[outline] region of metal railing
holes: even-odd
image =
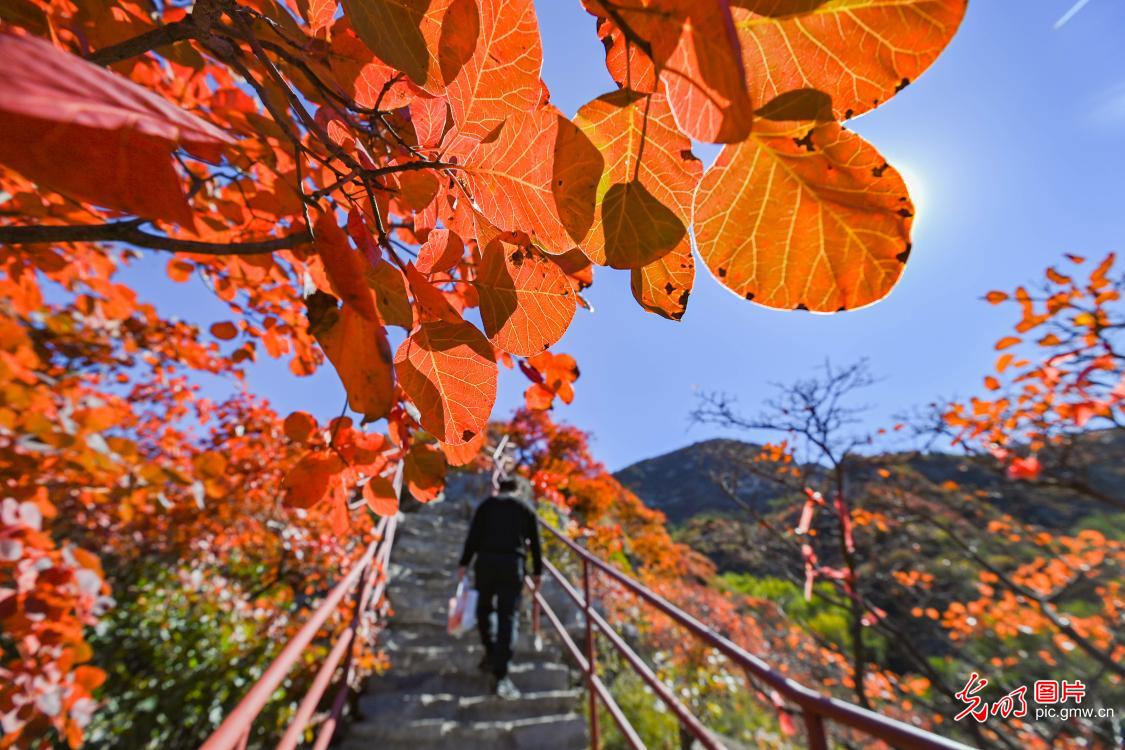
[[[374,539],[342,579],[335,585],[301,628],[289,641],[235,708],[199,750],[243,750],[247,745],[253,723],[287,675],[337,607],[359,582],[355,609],[350,623],[334,636],[333,647],[320,667],[277,746],[278,750],[293,750],[300,742],[338,667],[343,663],[343,672],[328,715],[319,728],[313,750],[324,750],[334,734],[347,701],[352,654],[363,614],[382,602],[387,582],[385,573],[396,528],[395,518],[383,517],[376,528]]]
[[[539,589],[533,593],[532,626],[537,635],[540,629],[540,612],[545,615],[584,675],[589,701],[588,715],[591,747],[597,750],[601,747],[598,705],[600,701],[630,747],[641,750],[645,745],[597,673],[596,635],[603,636],[676,718],[683,729],[709,750],[720,750],[725,747],[721,738],[709,731],[595,608],[592,593],[592,578],[595,573],[603,575],[632,593],[650,607],[661,612],[693,636],[721,653],[736,667],[744,671],[749,681],[760,680],[798,708],[803,718],[808,746],[811,750],[829,750],[825,722],[832,721],[901,750],[971,750],[968,746],[852,704],[823,695],[775,671],[762,659],[748,652],[640,583],[590,553],[557,529],[540,519],[540,526],[577,556],[581,566],[581,594],[555,565],[545,560],[545,569],[582,611],[585,623],[584,648],[579,648]]]

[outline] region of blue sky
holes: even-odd
[[[1011,313],[980,301],[989,288],[1007,289],[1038,277],[1066,251],[1095,257],[1120,248],[1125,232],[1125,4],[1117,0],[1091,0],[1059,29],[1054,26],[1074,4],[1073,0],[974,1],[953,43],[928,72],[884,106],[850,123],[904,173],[918,206],[914,248],[903,279],[887,300],[866,309],[833,316],[767,310],[734,297],[700,267],[686,317],[677,324],[644,312],[631,298],[628,273],[600,269],[588,296],[596,312],[581,312],[555,351],[576,355],[582,370],[574,404],[557,410],[557,417],[593,432],[595,453],[612,469],[715,435],[712,430],[689,426],[687,417],[698,389],[730,391],[749,412],[770,392],[769,384],[804,377],[827,358],[840,364],[866,355],[882,382],[868,394],[871,429],[889,425],[892,415],[938,397],[973,393],[994,359],[992,344],[1012,323]],[[575,0],[537,0],[545,51],[544,76],[555,104],[571,116],[585,102],[612,88],[592,20]],[[283,362],[266,362],[250,372],[250,389],[269,398],[281,413],[300,408],[326,418],[339,412],[344,390],[328,365],[312,378],[294,379]],[[162,273],[167,258],[153,253],[127,272],[145,298],[156,301],[162,310],[204,323],[230,317],[200,284],[172,285]],[[502,417],[520,403],[527,381],[518,373],[503,371],[495,416]],[[707,162],[715,151],[697,149]]]

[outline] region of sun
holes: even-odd
[[[900,161],[895,161],[895,167],[905,182],[912,202],[914,206],[914,219],[913,228],[916,233],[921,219],[927,212],[929,205],[926,182],[919,171],[909,164],[905,164]]]

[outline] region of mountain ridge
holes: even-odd
[[[759,444],[731,438],[711,438],[633,463],[613,473],[616,479],[643,500],[648,507],[664,512],[670,525],[680,525],[699,515],[740,515],[742,511],[732,495],[757,511],[768,510],[771,503],[786,493],[768,480],[742,475],[735,480],[733,469],[758,455],[761,448]],[[1026,500],[1060,499],[1040,497],[1060,492],[1013,485],[965,456],[937,451],[929,452],[888,451],[864,457],[861,463],[904,462],[937,484],[950,479],[969,488],[996,491],[993,500],[998,507],[1027,521],[1050,527],[1068,526],[1079,516],[1108,508],[1086,498],[1069,501],[1072,508],[1041,509]],[[1086,478],[1091,486],[1105,491],[1114,492],[1125,486],[1125,428],[1083,432],[1075,440]],[[1009,492],[999,492],[1000,485],[1005,485]],[[1020,491],[1012,498],[1012,487]]]

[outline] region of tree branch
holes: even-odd
[[[191,38],[197,32],[193,18],[189,15],[187,18],[164,25],[113,45],[95,51],[86,57],[88,61],[100,66],[105,66],[147,53],[151,50]]]
[[[140,230],[138,221],[133,220],[95,225],[0,226],[0,245],[15,245],[45,243],[105,242],[119,242],[147,249],[206,255],[256,255],[294,248],[312,241],[311,232],[306,228],[285,236],[252,242],[215,243],[173,238]]]

